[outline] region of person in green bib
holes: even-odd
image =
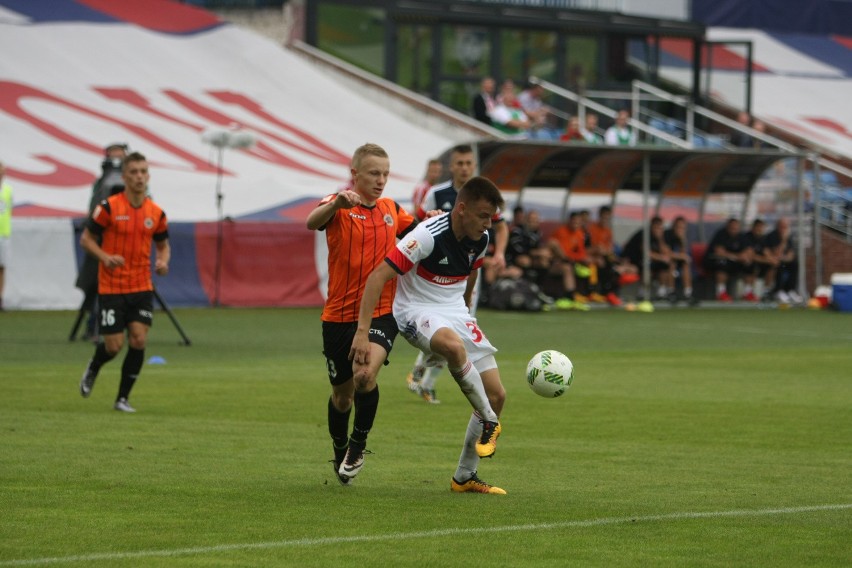
[[[12,199],[12,190],[11,186],[3,181],[5,174],[5,165],[0,161],[0,310],[3,309],[2,299],[5,277],[5,268],[8,263],[11,252],[11,245],[10,241],[11,231]]]
[[[612,146],[635,146],[637,142],[636,133],[634,129],[629,125],[630,119],[630,113],[626,110],[619,110],[616,116],[615,123],[605,131],[605,144]]]

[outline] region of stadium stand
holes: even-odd
[[[224,191],[224,214],[235,261],[225,267],[224,305],[316,305],[321,298],[323,253],[300,223],[319,195],[335,190],[348,177],[346,150],[364,142],[360,133],[374,131],[391,153],[393,179],[386,192],[405,204],[425,158],[440,154],[457,141],[482,138],[482,132],[464,128],[464,117],[456,117],[454,127],[428,121],[437,111],[425,101],[401,109],[375,95],[393,85],[361,89],[371,79],[351,73],[344,79],[308,47],[284,49],[276,42],[193,6],[161,0],[138,4],[64,0],[48,3],[0,0],[0,49],[19,56],[0,60],[0,128],[6,134],[0,152],[16,190],[14,257],[52,259],[48,266],[10,272],[5,306],[12,308],[76,308],[82,298],[74,287],[74,223],[84,213],[104,143],[121,139],[147,154],[158,171],[152,192],[172,219],[177,256],[172,276],[158,285],[173,306],[209,304],[217,213],[214,189],[219,179]],[[752,40],[756,56],[754,114],[770,125],[770,134],[791,133],[817,151],[837,157],[852,157],[851,119],[847,102],[852,94],[848,37],[816,37],[790,32],[710,28],[710,40]],[[713,90],[722,100],[735,107],[741,88],[743,57],[733,49],[717,48]],[[836,176],[815,193],[824,197],[820,214],[840,227],[848,223],[848,178]],[[258,138],[255,147],[225,150],[220,171],[215,149],[202,141],[202,133],[236,127]],[[282,249],[315,251],[299,266],[297,279],[279,264],[252,266],[245,251],[258,249],[275,259]],[[673,82],[683,81],[688,63],[681,44],[664,41],[660,75]],[[685,136],[685,128],[670,117],[647,113],[642,118],[663,144]],[[641,204],[628,200],[617,212],[634,220],[641,214]],[[249,273],[270,282],[279,278],[287,292],[258,286]],[[708,132],[704,138],[714,150],[724,149],[725,141]],[[127,53],[146,53],[141,61],[128,60]],[[103,45],[123,45],[122,50],[104,51]],[[673,208],[666,218],[682,211]]]

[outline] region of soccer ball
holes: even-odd
[[[546,350],[536,354],[528,363],[526,374],[528,384],[535,393],[546,398],[553,398],[561,396],[570,386],[574,378],[573,365],[569,358],[562,353],[554,350]]]

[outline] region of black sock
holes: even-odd
[[[336,464],[342,462],[345,456],[348,446],[348,430],[351,407],[343,413],[335,408],[330,397],[328,403],[328,425],[329,433],[332,439]]]
[[[122,366],[122,372],[118,395],[118,398],[128,398],[142,367],[144,358],[145,349],[137,349],[129,347]]]
[[[102,365],[108,362],[114,358],[116,354],[109,354],[106,350],[105,344],[100,341],[96,347],[95,353],[90,363],[90,370],[96,375],[97,375]]]
[[[372,391],[366,392],[356,392],[354,396],[355,416],[351,442],[361,445],[366,445],[367,436],[373,425],[377,411],[379,399],[379,391],[378,384]]]

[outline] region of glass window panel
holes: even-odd
[[[399,85],[424,95],[430,96],[433,82],[431,70],[432,60],[432,28],[428,26],[401,25],[398,29],[397,50],[397,81]]]
[[[442,81],[439,85],[438,102],[448,106],[464,114],[472,115],[472,101],[479,89],[479,82],[460,81]]]
[[[520,85],[524,84],[528,78],[532,76],[551,81],[555,80],[556,74],[556,50],[557,36],[555,32],[504,29],[500,32],[502,55],[499,67],[501,78],[510,78]]]
[[[331,54],[375,74],[384,76],[384,29],[386,22],[386,15],[384,9],[347,6],[323,3],[318,6],[318,47]]]
[[[443,76],[470,77],[478,77],[487,74],[491,51],[491,46],[488,33],[485,28],[460,26],[446,26],[444,29],[442,41],[443,57],[441,68]]]
[[[567,84],[568,89],[577,92],[582,92],[588,89],[594,89],[599,87],[598,69],[599,53],[599,39],[595,36],[572,35],[565,38],[565,60]]]

